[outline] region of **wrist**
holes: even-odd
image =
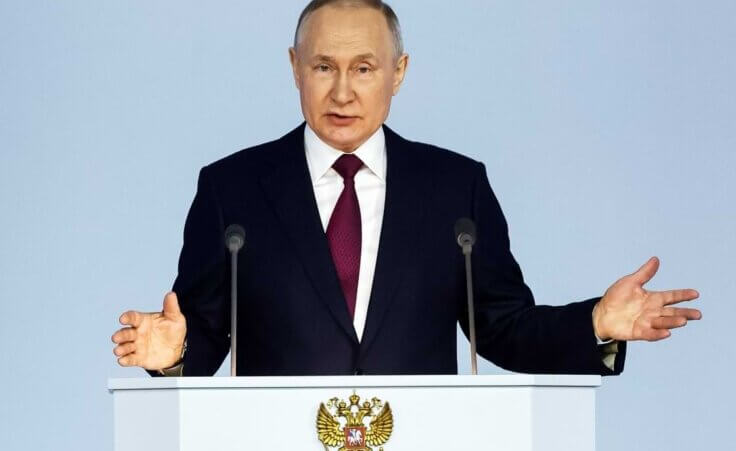
[[[601,323],[601,319],[602,313],[600,307],[600,300],[594,306],[592,312],[592,316],[593,328],[594,334],[599,342],[611,341],[610,335],[602,328]]]
[[[161,369],[157,370],[158,375],[173,377],[179,377],[183,376],[183,368],[184,364],[183,360],[168,368]]]
[[[172,369],[177,367],[182,363],[183,363],[184,358],[187,348],[187,340],[185,339],[181,346],[180,346],[176,349],[180,351],[178,357],[176,361],[170,365],[164,368],[157,370],[160,372]]]

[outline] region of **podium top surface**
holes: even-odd
[[[601,385],[601,375],[539,375],[513,374],[509,375],[422,375],[400,376],[297,376],[265,377],[174,377],[112,378],[108,379],[108,390],[185,389],[196,389],[239,388],[247,389],[288,388],[393,387],[547,387],[596,387]]]

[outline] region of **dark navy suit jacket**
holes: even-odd
[[[461,217],[471,217],[477,224],[478,236],[473,255],[478,353],[499,366],[516,372],[549,373],[619,374],[623,369],[625,343],[620,343],[613,372],[603,365],[592,326],[591,312],[597,298],[561,306],[537,306],[510,251],[506,221],[488,181],[483,164],[450,151],[404,139],[386,126],[387,177],[385,208],[373,285],[363,338],[358,340],[348,313],[319,216],[305,156],[302,124],[280,139],[235,153],[200,170],[197,192],[186,220],[179,270],[174,286],[187,322],[187,347],[183,373],[187,377],[213,375],[228,354],[230,341],[229,257],[223,243],[223,231],[231,223],[241,224],[246,232],[246,244],[239,257],[238,352],[238,375],[435,374],[457,374],[456,327],[458,320],[466,334],[468,327],[463,257],[453,235],[454,222]]]

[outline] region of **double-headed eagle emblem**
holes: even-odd
[[[379,451],[383,451],[382,445],[389,441],[393,428],[393,415],[388,402],[384,403],[375,397],[370,401],[360,402],[360,397],[354,393],[349,399],[349,404],[337,398],[332,398],[326,404],[321,402],[317,416],[317,427],[318,437],[325,447],[325,449],[338,447],[337,451],[374,451],[373,446],[379,446]],[[370,418],[370,424],[365,425]]]

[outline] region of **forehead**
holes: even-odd
[[[309,54],[319,54],[330,55],[372,53],[379,55],[392,51],[392,36],[386,20],[382,12],[376,9],[364,7],[341,7],[325,6],[311,13],[303,24],[299,46]]]

